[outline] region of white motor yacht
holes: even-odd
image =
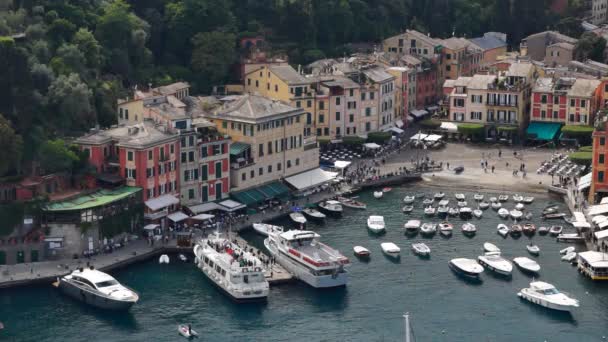
[[[485,242],[483,245],[484,252],[496,252],[500,253],[501,252],[500,248],[499,248],[495,245],[489,242]]]
[[[467,222],[468,223],[464,223],[461,228],[464,235],[475,235],[477,230],[475,225]]]
[[[232,299],[236,301],[249,301],[264,300],[267,298],[269,290],[269,284],[265,278],[265,271],[262,263],[254,254],[243,249],[226,238],[221,237],[219,233],[214,233],[196,243],[193,249],[195,257],[195,263],[198,267],[216,287],[226,294]],[[269,235],[275,232],[269,231]]]
[[[478,209],[474,209],[476,210],[473,210],[472,214],[477,218],[482,218],[483,214],[482,210]]]
[[[497,228],[497,233],[503,237],[504,239],[509,234],[510,230],[505,224],[499,224]]]
[[[522,203],[518,203],[515,205],[515,209],[521,211],[525,208],[525,205]]]
[[[293,222],[299,225],[305,225],[307,222],[307,220],[303,214],[299,212],[293,212],[289,214],[289,216]]]
[[[551,284],[539,281],[530,282],[530,287],[522,289],[517,295],[521,298],[529,301],[532,303],[548,308],[560,311],[564,311],[568,312],[579,307],[579,302],[567,294],[559,291]]]
[[[455,208],[449,208],[448,213],[451,216],[457,216],[459,213],[459,209]]]
[[[508,217],[509,215],[509,210],[508,210],[504,208],[500,208],[498,211],[498,216],[504,219]]]
[[[412,245],[412,249],[414,252],[416,254],[420,256],[429,256],[431,252],[430,248],[425,244],[423,243],[415,243],[413,244]]]
[[[495,210],[499,210],[502,206],[503,205],[499,202],[492,202],[491,207]]]
[[[419,220],[408,220],[404,225],[406,232],[413,233],[417,232],[421,225],[421,221]]]
[[[75,299],[101,309],[116,310],[127,310],[139,301],[139,295],[134,291],[122,285],[114,278],[110,275],[90,267],[91,268],[82,268],[75,270],[69,274],[58,278],[54,285],[66,294]]]
[[[454,270],[454,271],[467,277],[475,278],[479,278],[479,275],[485,270],[477,261],[473,259],[460,258],[450,259],[449,264],[450,268]]]
[[[320,235],[312,231],[298,230],[291,230],[286,232],[276,233],[270,233],[267,239],[264,240],[264,245],[270,253],[276,260],[280,264],[296,278],[316,288],[326,288],[346,285],[348,281],[348,273],[345,268],[349,263],[349,260],[338,251],[320,242]]]
[[[440,234],[445,235],[443,236],[448,236],[452,235],[453,229],[453,225],[450,223],[446,221],[439,223],[439,228]]]
[[[385,243],[381,243],[381,248],[384,254],[385,254],[392,257],[398,257],[400,253],[400,248],[395,244],[391,242],[383,242]]]
[[[382,198],[384,193],[383,191],[375,191],[374,193],[373,191],[373,196],[378,199]]]
[[[517,257],[513,259],[513,261],[522,271],[535,274],[539,272],[540,272],[540,265],[535,261],[526,257]]]
[[[430,236],[431,235],[435,234],[437,230],[437,225],[433,223],[423,223],[420,228],[420,231],[422,235]]]
[[[411,213],[413,211],[414,207],[411,205],[407,205],[403,207],[402,210],[405,213]]]
[[[512,219],[517,220],[521,219],[523,215],[524,214],[520,211],[515,209],[516,210],[511,210],[509,213]]]
[[[497,202],[498,200],[498,198],[493,196],[494,197],[490,197],[489,200],[491,203]]]
[[[326,219],[326,215],[317,210],[316,210],[312,208],[306,208],[302,210],[302,212],[303,214],[311,219],[319,221],[325,220]]]
[[[437,208],[437,215],[442,218],[445,218],[449,213],[449,208],[444,206],[441,206]]]
[[[482,201],[484,199],[484,195],[482,194],[477,194],[479,193],[475,194],[474,195],[474,200],[477,201]]]
[[[500,195],[498,198],[498,199],[500,202],[504,202],[508,201],[509,196],[507,195]]]
[[[415,200],[415,196],[411,195],[411,196],[409,195],[404,197],[403,202],[406,204],[412,204]]]
[[[512,264],[507,260],[503,258],[499,252],[489,252],[478,257],[478,261],[479,261],[481,265],[499,274],[509,276],[507,275],[511,275],[512,269]]]
[[[385,224],[384,217],[382,216],[370,216],[367,221],[367,225],[369,230],[375,233],[377,233],[381,232],[385,230]]]
[[[427,216],[431,216],[435,215],[436,211],[436,208],[429,206],[424,209],[424,214]]]
[[[269,231],[283,231],[283,227],[264,223],[254,223],[252,226],[255,231],[262,235],[267,236],[268,236]]]
[[[455,193],[455,198],[459,201],[464,201],[465,199],[465,195],[461,193],[457,193],[456,195]]]
[[[516,194],[512,196],[512,197],[515,203],[516,202],[522,202],[523,200],[523,196]]]
[[[328,200],[318,204],[318,207],[322,210],[328,214],[333,215],[341,215],[343,211],[343,209],[342,205],[339,201],[335,200]]]
[[[479,208],[483,210],[488,209],[490,207],[490,203],[483,201],[482,200],[479,204]]]
[[[526,246],[527,251],[531,254],[537,256],[540,254],[540,248],[536,245],[531,243]]]
[[[438,206],[440,207],[444,207],[448,206],[449,202],[449,199],[442,199],[442,200],[438,202]]]

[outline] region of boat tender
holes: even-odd
[[[385,224],[384,217],[382,216],[370,216],[367,221],[367,226],[369,230],[375,233],[377,233],[381,232],[385,230]]]
[[[328,214],[333,215],[341,215],[343,211],[343,209],[342,205],[339,201],[335,200],[329,200],[321,202],[318,205],[319,208]]]
[[[342,206],[354,209],[366,209],[367,205],[364,203],[356,200],[352,198],[340,197],[336,198],[342,205]]]
[[[400,253],[400,248],[395,244],[391,242],[383,242],[385,243],[381,243],[381,248],[384,254],[385,254],[392,257],[398,257]]]
[[[541,268],[539,264],[535,261],[526,257],[517,257],[513,259],[513,261],[522,271],[535,274],[539,272]]]
[[[500,248],[499,248],[495,245],[489,242],[485,242],[483,245],[484,252],[496,252],[500,253],[501,252]]]
[[[431,252],[430,248],[425,244],[423,243],[415,243],[413,244],[412,245],[412,249],[414,252],[416,254],[420,256],[429,256]]]
[[[531,254],[537,256],[540,254],[540,248],[536,245],[531,243],[526,246],[527,251]]]
[[[366,248],[362,246],[354,246],[353,249],[354,253],[357,257],[364,258],[368,257],[371,255],[370,251]]]

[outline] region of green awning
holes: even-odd
[[[250,148],[250,145],[246,143],[239,142],[235,142],[230,145],[230,155],[231,155],[235,156],[240,154],[246,150]]]
[[[238,201],[246,205],[250,205],[260,203],[264,201],[264,200],[276,198],[289,193],[289,189],[283,184],[277,181],[260,186],[239,192],[232,193],[231,196]]]
[[[554,139],[559,131],[562,125],[561,123],[545,122],[531,122],[527,129],[527,134],[533,136],[535,140],[540,140],[549,141]]]

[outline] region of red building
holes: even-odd
[[[88,153],[90,162],[96,168],[99,175],[98,179],[100,183],[118,184],[124,182],[130,186],[137,186],[143,188],[143,201],[165,194],[179,194],[179,164],[177,160],[180,152],[179,136],[150,122],[146,121],[132,126],[122,126],[102,131],[95,131],[77,139],[76,143],[80,145],[82,149]]]
[[[531,114],[531,121],[556,122],[568,125],[592,125],[594,116],[599,107],[600,81],[595,79],[569,78],[561,78],[557,79],[547,78],[539,78],[537,81],[532,93]]]
[[[607,168],[606,158],[608,155],[608,146],[607,142],[608,138],[608,123],[604,122],[603,125],[596,128],[593,134],[593,140],[592,171],[592,176],[591,185],[589,193],[589,203],[596,203],[601,198],[608,192],[608,180],[606,172]]]

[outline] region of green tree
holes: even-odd
[[[214,31],[212,32],[199,33],[192,38],[193,52],[192,51],[191,65],[194,71],[197,72],[198,85],[201,91],[208,91],[213,86],[227,79],[230,66],[235,60],[235,34],[215,31]]]
[[[582,19],[575,17],[567,17],[560,20],[554,27],[561,33],[574,38],[579,38],[584,32],[584,31],[581,25],[582,23]]]
[[[44,142],[40,148],[38,157],[40,164],[40,166],[46,173],[50,173],[62,171],[72,171],[75,164],[79,162],[78,155],[72,150],[69,147],[64,141],[60,139],[50,140]]]
[[[16,134],[9,121],[0,114],[0,176],[4,176],[10,171],[18,170],[20,166],[23,149],[23,142],[20,135]]]
[[[98,41],[94,36],[92,32],[85,28],[80,28],[74,35],[72,42],[79,49],[86,59],[86,63],[87,67],[94,69],[98,67],[101,63],[101,47]]]
[[[67,20],[61,18],[53,21],[50,25],[47,31],[47,34],[54,46],[58,46],[65,42],[70,41],[72,36],[76,30],[76,26]]]
[[[68,75],[72,73],[81,75],[85,75],[86,71],[86,65],[85,67],[86,60],[84,54],[78,46],[70,44],[63,44],[56,52],[56,57],[52,58],[50,64],[57,75]]]
[[[606,41],[604,38],[597,35],[591,32],[585,32],[581,37],[576,44],[574,54],[576,60],[583,61],[587,59],[591,59],[600,62],[604,63],[604,51],[606,47]]]
[[[77,74],[72,74],[68,75],[60,75],[51,85],[49,89],[49,95],[50,103],[58,115],[49,124],[54,126],[59,131],[65,133],[71,130],[85,130],[89,128],[96,122],[94,114],[91,107],[91,99],[92,93],[86,84],[82,82]]]

